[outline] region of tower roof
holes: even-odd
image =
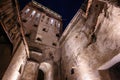
[[[31,0],[33,1],[28,4],[38,8],[39,10],[45,12],[45,13],[51,15],[49,16],[54,16],[56,18],[60,20],[62,19],[62,16],[50,9],[39,3],[34,0]]]

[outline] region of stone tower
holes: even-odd
[[[58,57],[57,51],[59,47],[59,45],[58,41],[60,37],[62,28],[62,20],[60,15],[51,10],[44,6],[39,3],[35,2],[37,1],[33,1],[26,5],[25,7],[21,12],[21,17],[23,24],[24,31],[25,33],[25,37],[28,44],[30,53],[30,57],[28,61],[27,62],[24,73],[23,74],[23,80],[28,80],[30,77],[31,75],[31,79],[29,80],[33,80],[38,77],[37,76],[37,75],[41,75],[43,73],[45,77],[44,76],[45,80],[52,80],[54,79],[59,80],[59,73],[58,67],[59,65],[57,60],[59,56]],[[42,77],[38,76],[41,78],[38,80],[43,80]],[[56,74],[57,72],[58,74]]]
[[[56,13],[53,11],[44,6],[39,3],[35,2],[37,1],[33,1],[31,2],[27,5],[25,7],[21,12],[21,15],[24,28],[26,38],[28,42],[29,45],[29,42],[34,42],[38,44],[41,44],[53,47],[58,47],[58,41],[60,37],[62,29],[61,25],[62,26],[61,22],[62,24],[61,20],[62,22],[61,16]]]
[[[59,70],[60,65],[60,61],[59,49],[59,45],[58,41],[61,35],[62,29],[62,20],[60,15],[51,10],[44,6],[40,4],[35,1],[30,2],[28,5],[26,5],[24,9],[20,12],[19,11],[17,0],[0,0],[0,56],[0,79],[3,80],[60,80],[60,68]],[[21,16],[20,14],[21,12]]]
[[[119,22],[120,18],[119,13],[120,15],[120,1],[118,0],[86,0],[85,4],[83,4],[74,17],[71,21],[62,35],[61,39],[60,40],[61,55],[62,55],[61,62],[62,68],[61,66],[62,75],[61,80],[120,80],[120,38],[120,24]],[[67,64],[68,66],[65,65]],[[88,1],[88,5],[87,3]]]
[[[37,1],[33,1],[26,5],[25,7],[21,12],[21,18],[23,23],[24,33],[25,31],[25,36],[29,49],[30,53],[30,57],[27,62],[24,73],[23,74],[23,80],[28,80],[30,75],[31,77],[31,80],[33,80],[38,77],[37,76],[37,75],[41,75],[43,73],[45,76],[45,80],[51,80],[56,79],[54,80],[59,80],[59,66],[58,57],[59,57],[58,53],[59,45],[58,41],[61,35],[62,27],[62,20],[60,15],[51,10],[44,6],[39,3],[35,2]],[[40,76],[38,78],[41,78],[38,80],[43,80]]]
[[[120,80],[120,42],[120,22],[119,24],[120,16],[120,0],[86,0],[71,21],[62,35],[61,36],[62,24],[62,20],[60,15],[40,4],[35,1],[30,2],[20,13],[17,0],[0,0],[0,80]]]

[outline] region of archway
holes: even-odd
[[[38,72],[38,76],[37,80],[44,80],[44,72],[40,69]]]
[[[39,68],[42,75],[43,75],[44,72],[44,80],[53,80],[53,69],[51,64],[46,62],[42,62],[44,63],[41,63]],[[39,78],[39,75],[38,76]]]
[[[110,60],[103,65],[98,68],[101,78],[101,80],[119,80],[120,78],[120,73],[119,75],[120,71],[120,54],[119,54],[115,56]]]

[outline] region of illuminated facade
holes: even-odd
[[[0,26],[1,30],[0,37],[0,53],[4,53],[0,56],[1,61],[0,64],[0,79],[3,80],[50,80],[56,79],[54,80],[60,80],[60,72],[59,67],[60,63],[59,59],[60,57],[58,53],[59,45],[58,41],[61,35],[62,27],[62,20],[60,15],[51,10],[44,6],[40,4],[35,1],[30,2],[28,5],[26,5],[24,9],[20,12],[19,11],[18,9],[19,9],[18,5],[17,0],[5,0],[7,1],[0,0]],[[20,15],[19,13],[20,13],[22,14]]]
[[[62,27],[62,20],[60,15],[42,5],[41,4],[34,1],[33,1],[26,5],[25,7],[21,12],[21,19],[23,23],[23,29],[25,33],[25,37],[28,45],[29,46],[30,56],[29,60],[27,62],[23,75],[22,79],[24,80],[28,80],[30,77],[28,76],[31,76],[31,80],[36,79],[38,75],[41,75],[43,73],[45,76],[45,80],[54,80],[52,79],[58,80],[60,76],[59,65],[58,57],[60,57],[58,53],[59,45],[58,41],[61,35]],[[44,80],[39,76],[39,80]],[[57,73],[59,74],[56,74]]]
[[[71,21],[62,35],[62,17],[58,14],[37,2],[33,1],[27,4],[24,9],[20,13],[17,0],[0,0],[0,80],[119,80],[120,78],[120,50],[120,38],[119,40],[120,32],[120,26],[119,21],[120,17],[119,12],[120,14],[120,9],[119,0],[111,0],[107,1],[103,0],[86,0]]]

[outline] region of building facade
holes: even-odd
[[[28,56],[29,58],[29,52],[27,44],[26,46],[26,41],[24,37],[23,31],[22,30],[22,26],[21,24],[19,12],[17,2],[16,0],[0,0],[0,79],[3,80],[16,80],[20,79],[21,76],[23,72],[24,67],[26,63]]]
[[[59,67],[60,65],[59,61],[60,59],[58,51],[59,49],[59,45],[58,41],[61,35],[62,29],[62,19],[60,15],[51,10],[44,6],[40,4],[35,1],[32,1],[27,5],[25,7],[20,13],[19,10],[19,6],[17,0],[9,0],[3,1],[5,0],[0,0],[0,32],[0,56],[0,79],[3,80],[60,80],[60,71]]]
[[[120,36],[119,32],[120,28],[119,20],[120,18],[119,14],[120,12],[120,8],[119,1],[117,0],[87,0],[88,4],[83,4],[77,13],[71,21],[62,35],[61,39],[60,40],[60,47],[62,55],[61,63],[62,67],[61,66],[62,79],[60,80],[119,80],[120,78],[120,59],[119,52],[120,54],[119,48],[120,50],[120,43],[119,45],[120,40],[118,36]],[[67,63],[67,67],[66,65]]]
[[[21,12],[21,17],[23,24],[23,29],[25,33],[25,37],[28,45],[29,46],[30,56],[29,60],[27,62],[24,73],[23,74],[23,80],[29,80],[29,79],[31,75],[31,80],[37,80],[34,78],[38,78],[38,80],[43,80],[41,76],[39,76],[44,74],[44,76],[45,80],[54,80],[52,79],[59,80],[60,78],[60,72],[59,65],[60,67],[59,58],[60,57],[58,53],[59,48],[59,44],[58,42],[61,35],[62,27],[62,20],[61,16],[56,13],[53,11],[44,6],[39,3],[35,2],[37,1],[33,1],[26,5],[25,7]],[[34,68],[33,66],[34,64]],[[40,77],[37,77],[38,76]]]
[[[62,35],[62,17],[58,14],[39,3],[32,1],[25,6],[23,10],[19,12],[19,8],[17,0],[0,0],[0,80],[119,80],[120,78],[120,50],[120,43],[119,45],[120,39],[119,40],[120,32],[119,34],[120,26],[119,21],[120,17],[119,15],[120,13],[120,9],[119,0],[86,0],[71,21],[65,30]]]

